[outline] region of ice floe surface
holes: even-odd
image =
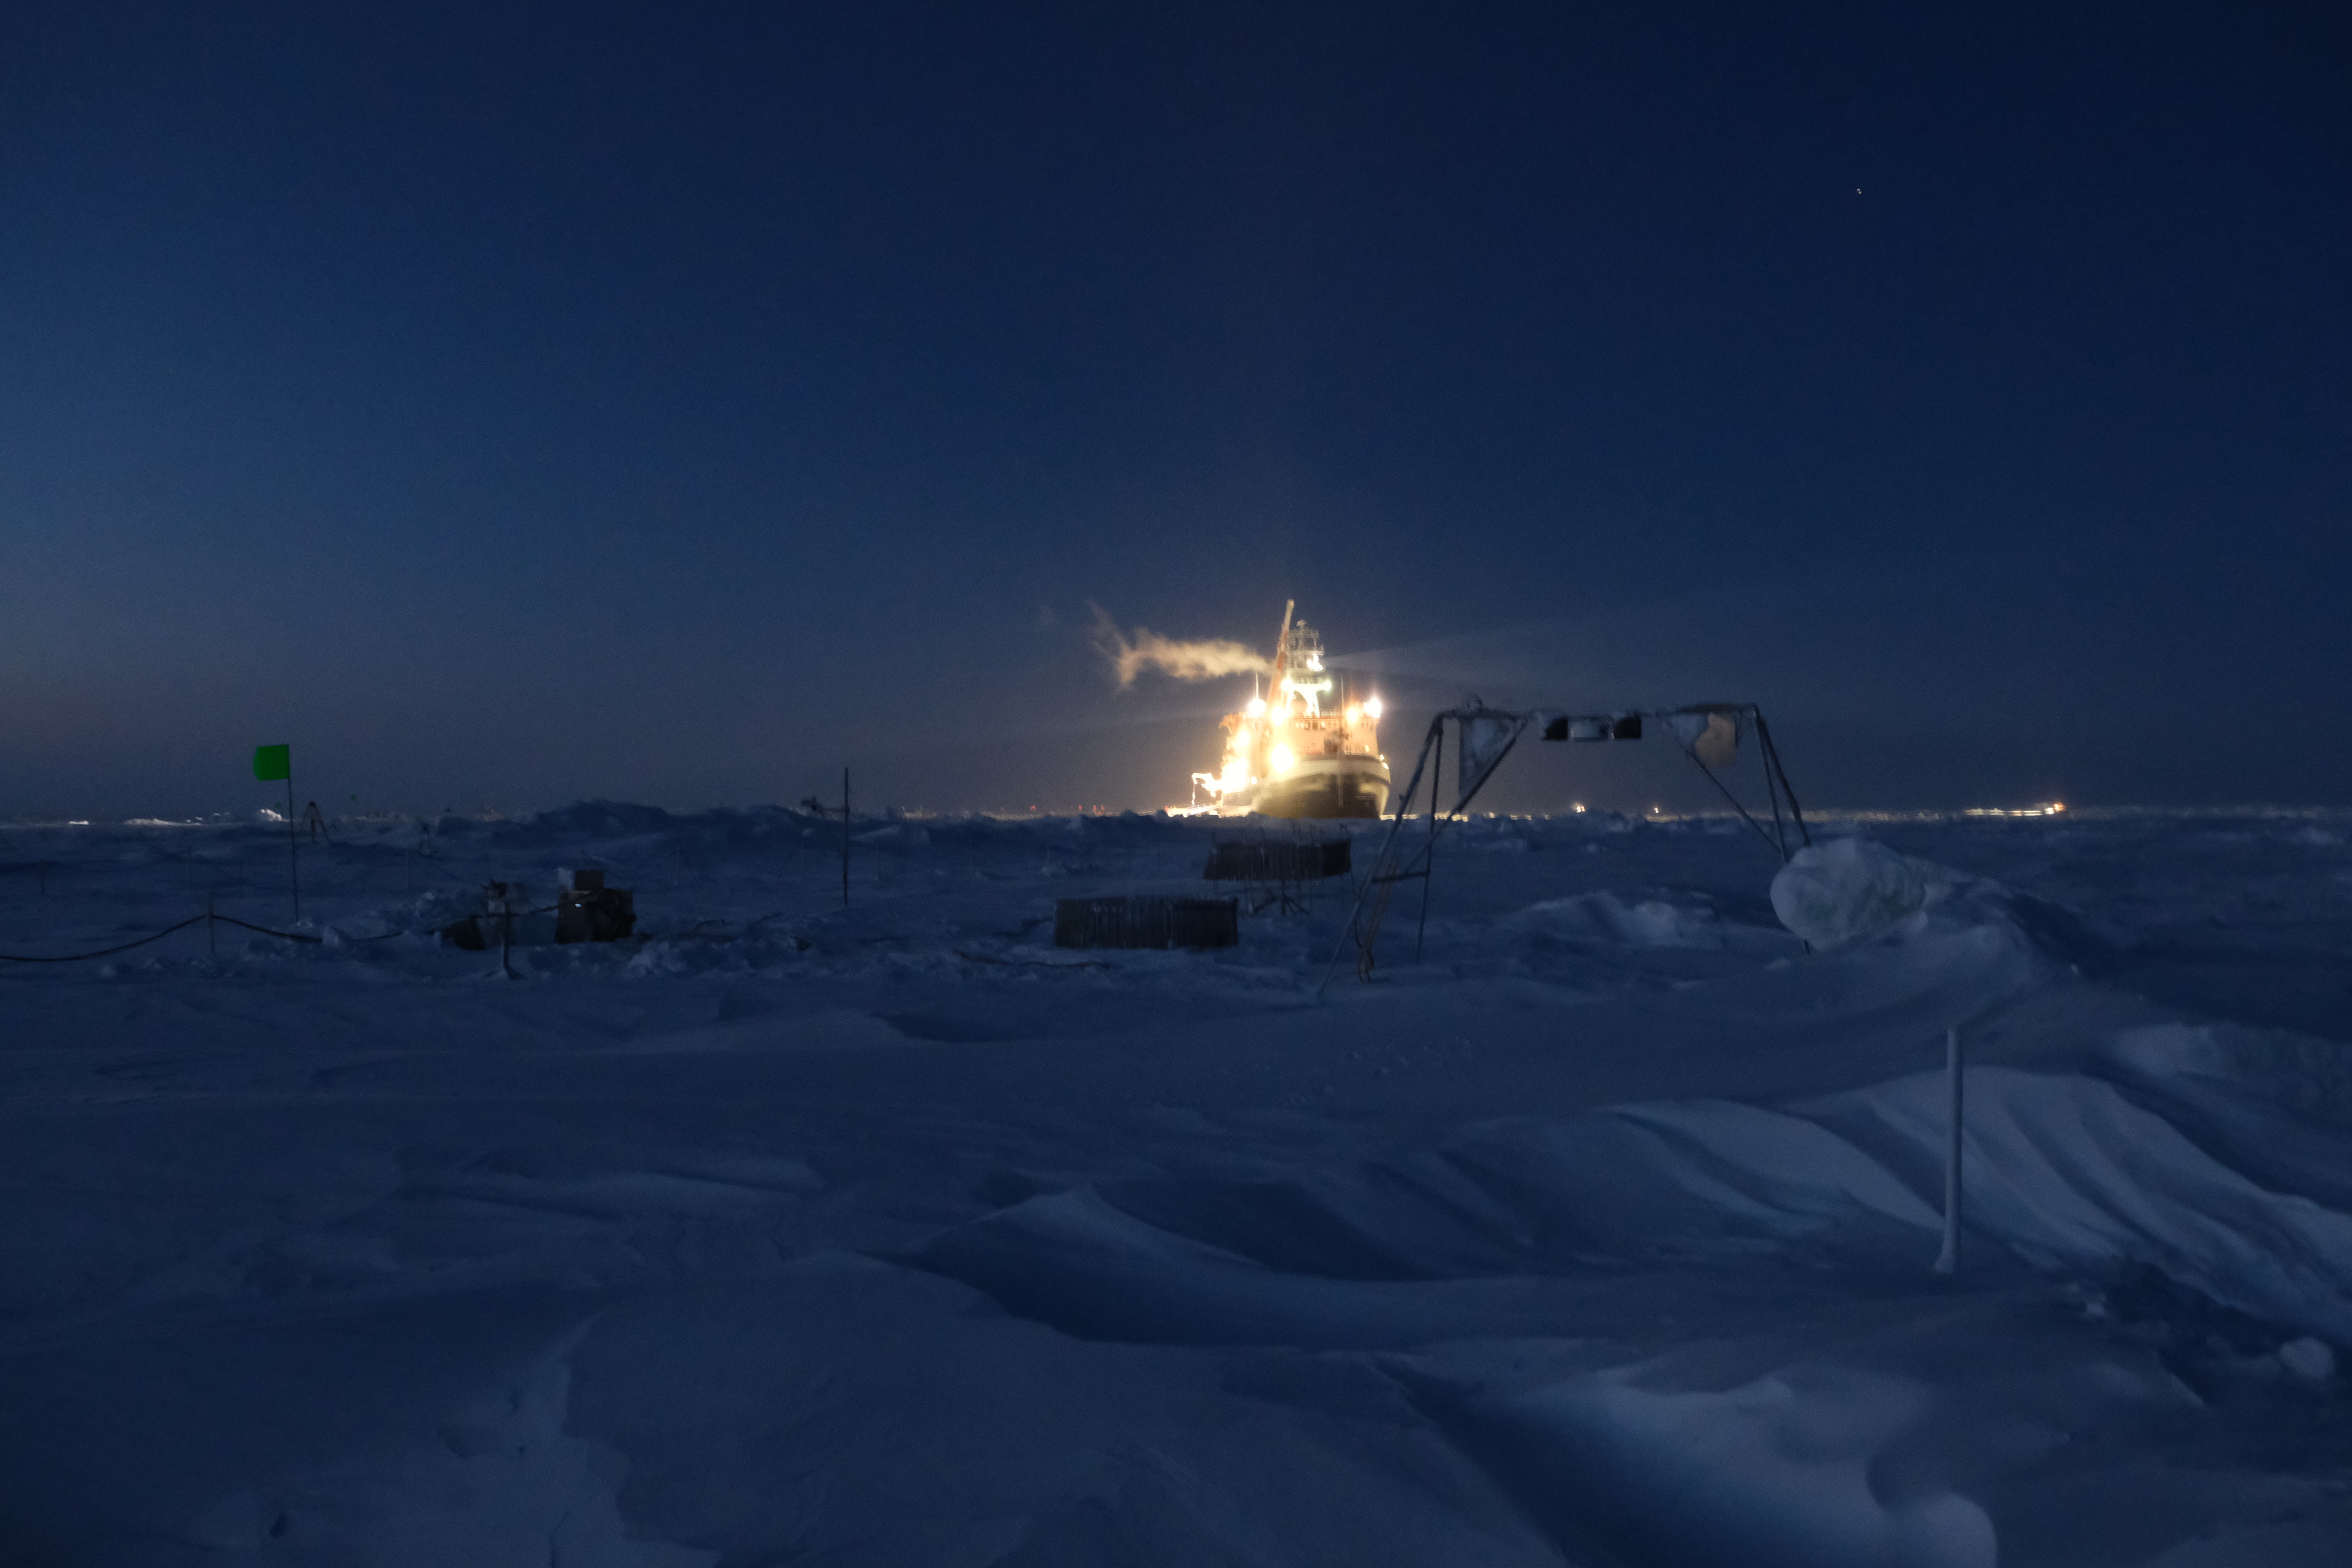
[[[859,823],[842,908],[838,826],[780,809],[688,816],[591,802],[522,822],[352,822],[302,855],[303,921],[288,908],[283,824],[20,826],[0,830],[0,952],[58,955],[129,942],[207,909],[316,942],[202,923],[91,963],[0,966],[6,1183],[0,1184],[0,1562],[121,1563],[930,1563],[2319,1564],[2352,1560],[2352,834],[2334,816],[2249,814],[1831,824],[1804,900],[1744,828],[1586,817],[1469,823],[1386,916],[1375,980],[1317,991],[1351,889],[1246,913],[1238,948],[1202,953],[1066,952],[1050,945],[1055,897],[1198,891],[1210,838],[1243,828],[1145,817]],[[462,952],[434,937],[497,879],[533,910],[583,867],[636,892],[638,940]],[[1969,1039],[1967,1259],[1957,1280],[1930,1274],[1940,1224],[1945,1026]]]

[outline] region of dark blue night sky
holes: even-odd
[[[1809,803],[1840,806],[2352,801],[2352,15],[2337,5],[369,5],[10,7],[0,34],[0,816],[174,813],[264,805],[249,748],[290,741],[302,790],[334,806],[535,808],[594,795],[686,806],[798,799],[854,765],[877,806],[1159,806],[1214,760],[1235,682],[1114,690],[1088,636],[1093,604],[1129,626],[1269,645],[1286,597],[1391,699],[1393,758],[1439,701],[1761,701]],[[1497,805],[1681,800],[1678,757],[1545,749],[1517,763]]]

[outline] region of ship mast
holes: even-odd
[[[1265,716],[1253,736],[1248,771],[1253,779],[1265,777],[1269,768],[1273,737],[1287,710],[1281,683],[1286,669],[1288,632],[1296,605],[1295,599],[1287,599],[1268,679]]]
[[[1277,636],[1276,649],[1269,679],[1268,693],[1269,707],[1272,707],[1280,690],[1280,682],[1286,669],[1287,647],[1287,635],[1296,604],[1295,599],[1286,600],[1280,631]]]

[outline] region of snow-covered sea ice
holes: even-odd
[[[1246,914],[1229,951],[1066,952],[1051,945],[1056,897],[1200,892],[1213,824],[1150,817],[878,822],[855,837],[844,909],[836,825],[775,808],[687,816],[596,802],[518,822],[353,820],[302,856],[302,920],[289,908],[282,824],[12,825],[0,835],[0,952],[30,958],[114,948],[212,908],[234,918],[84,963],[1,964],[0,1563],[473,1564],[1623,1563],[2214,1568],[2352,1562],[2352,1177],[2341,1155],[2352,1137],[2352,835],[2334,816],[2157,814],[1832,824],[1791,868],[1706,822],[1477,819],[1441,846],[1427,910],[1392,909],[1375,977],[1316,993],[1353,889]],[[625,942],[460,950],[438,937],[495,879],[536,910],[582,868],[635,893],[639,934]],[[1965,1264],[1940,1278],[1943,1030],[1969,1038]]]

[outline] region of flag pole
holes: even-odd
[[[299,921],[299,863],[290,759],[290,744],[279,744],[257,747],[254,755],[254,775],[258,782],[285,781],[287,788],[287,822],[289,837],[289,886],[295,921]]]

